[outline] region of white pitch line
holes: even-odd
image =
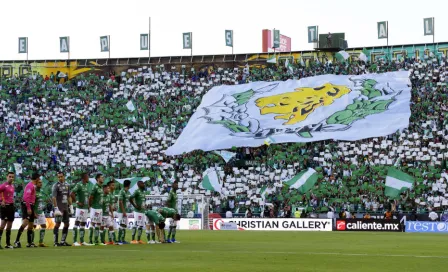
[[[248,254],[274,254],[297,255],[327,255],[350,256],[355,256],[378,257],[400,257],[423,258],[433,258],[448,259],[448,256],[442,256],[420,255],[416,255],[394,254],[380,254],[358,253],[348,253],[326,252],[262,252],[256,251],[252,252],[248,251],[231,251],[235,253]]]
[[[394,257],[417,258],[427,258],[444,259],[448,259],[448,256],[442,256],[420,255],[392,254],[380,254],[358,253],[349,253],[327,252],[292,252],[270,251],[228,251],[236,254],[272,254],[295,255],[325,255],[348,256],[353,256],[376,257]],[[178,250],[166,250],[161,251],[157,251],[157,254],[164,253],[170,253],[168,254],[177,253],[183,253],[187,252],[196,253],[224,253],[227,251],[216,251],[202,250],[204,251],[196,250],[197,251],[186,250],[182,251]],[[122,249],[118,249],[113,251],[124,252],[150,252],[153,250],[146,250]],[[49,248],[44,250],[50,250],[67,251],[78,250],[73,248]],[[102,251],[107,252],[107,250],[101,249],[90,248],[86,250]],[[154,249],[153,247],[148,249]]]

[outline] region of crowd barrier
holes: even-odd
[[[212,220],[212,230],[227,230],[278,231],[362,231],[385,232],[433,233],[448,233],[448,222],[432,221],[402,221],[395,219],[388,220],[386,219],[321,219],[317,218],[313,219],[297,218],[298,219],[272,218],[218,218]],[[202,230],[202,219],[198,218],[182,218],[177,224],[177,229],[182,230]],[[13,223],[12,227],[13,231],[19,229],[22,221],[20,218],[16,218]],[[53,218],[47,218],[47,230],[53,230],[55,223]],[[128,229],[132,229],[134,222],[134,218],[129,218]],[[75,218],[70,218],[70,229],[74,228]],[[87,220],[86,228],[90,228],[90,219]],[[118,221],[115,217],[115,228],[119,227]],[[170,226],[167,218],[166,225],[166,230]],[[39,225],[36,229],[40,229]]]

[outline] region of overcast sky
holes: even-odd
[[[377,21],[389,21],[389,44],[432,43],[432,36],[423,36],[423,18],[435,16],[435,42],[448,42],[448,0],[377,0],[373,1],[349,0],[315,0],[309,1],[297,0],[255,1],[241,0],[209,1],[201,0],[162,0],[158,1],[144,0],[79,0],[71,1],[49,0],[2,0],[0,6],[2,26],[0,33],[0,60],[26,60],[26,54],[18,54],[18,37],[29,37],[29,59],[67,59],[67,54],[59,53],[59,36],[71,36],[71,59],[92,58],[105,58],[109,54],[100,52],[99,36],[111,35],[111,57],[146,57],[148,52],[139,50],[139,33],[148,33],[148,18],[151,17],[151,56],[168,56],[189,55],[191,51],[182,49],[182,32],[193,32],[193,55],[231,53],[231,48],[225,46],[224,29],[234,29],[234,53],[253,53],[261,51],[262,29],[280,29],[281,33],[292,38],[292,51],[311,50],[313,45],[307,43],[307,26],[318,25],[320,33],[335,32],[345,32],[349,47],[374,46],[386,45],[386,40],[377,40]]]

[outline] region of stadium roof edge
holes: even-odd
[[[183,62],[188,64],[188,58],[192,60],[189,62],[203,62],[197,59],[213,58],[211,61],[206,59],[206,62],[225,62],[242,61],[242,57],[257,55],[271,55],[278,54],[283,55],[301,53],[309,53],[318,51],[323,52],[327,50],[324,49],[320,50],[306,50],[302,51],[298,50],[289,52],[268,52],[264,53],[262,52],[252,53],[228,54],[202,55],[184,56],[154,56],[149,58],[147,57],[132,57],[110,58],[93,58],[87,59],[83,58],[79,59],[74,58],[72,59],[43,59],[21,60],[0,60],[0,65],[3,63],[18,63],[49,62],[56,62],[79,61],[84,61],[88,62],[93,61],[99,61],[106,62],[105,66],[110,65],[142,65],[149,64],[154,65],[159,63],[162,64],[162,59],[175,59],[175,60],[179,59],[181,61],[173,61],[172,64]],[[448,45],[448,42],[439,42],[434,44],[432,43],[404,44],[384,46],[353,47],[345,49],[345,51],[356,50],[380,48],[384,49],[387,48],[393,48],[413,46],[423,46],[432,47],[435,45],[444,44]],[[127,60],[128,63],[119,63],[120,60]],[[163,61],[163,64],[168,64],[172,61]],[[153,62],[149,61],[154,59],[159,61]],[[233,56],[233,58],[225,58],[229,56]],[[257,60],[252,60],[247,62],[259,61]]]

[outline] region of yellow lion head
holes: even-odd
[[[280,119],[289,120],[283,125],[292,125],[300,122],[306,119],[310,113],[314,112],[314,110],[321,106],[327,106],[332,104],[335,100],[352,91],[348,87],[335,85],[327,83],[320,87],[312,88],[307,87],[294,89],[296,91],[277,95],[260,98],[256,100],[256,105],[260,108],[260,112],[262,115],[269,114],[280,114],[274,117],[274,119]]]

